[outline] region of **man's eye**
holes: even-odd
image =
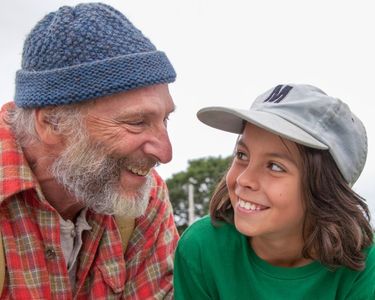
[[[141,126],[145,124],[146,123],[142,120],[139,120],[135,121],[127,121],[126,124],[134,126]]]

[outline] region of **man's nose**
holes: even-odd
[[[172,147],[167,130],[164,127],[163,129],[159,131],[156,135],[151,136],[151,141],[146,144],[144,149],[145,153],[150,155],[154,157],[159,162],[164,164],[170,162],[172,159]]]

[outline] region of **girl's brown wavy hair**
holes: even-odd
[[[362,251],[373,243],[373,230],[370,223],[370,213],[366,201],[352,190],[343,177],[329,152],[324,150],[317,150],[297,144],[302,160],[301,166],[303,198],[306,209],[303,232],[305,244],[302,253],[303,257],[317,260],[326,266],[334,269],[340,266],[345,266],[355,270],[362,270],[365,265],[365,255]],[[210,203],[210,213],[213,224],[217,225],[219,220],[233,224],[233,209],[231,205],[226,184],[225,175],[217,186]]]

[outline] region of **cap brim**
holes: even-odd
[[[225,131],[239,134],[242,133],[244,121],[248,122],[280,136],[295,142],[312,148],[326,150],[330,148],[296,125],[284,119],[277,115],[261,111],[236,109],[224,107],[207,107],[198,111],[197,116],[200,121],[212,127]]]

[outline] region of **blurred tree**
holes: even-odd
[[[189,219],[188,188],[190,182],[194,187],[194,212],[196,218],[202,217],[208,213],[209,201],[212,194],[217,184],[229,166],[232,157],[231,156],[224,158],[220,157],[207,157],[188,161],[188,167],[186,171],[182,171],[173,175],[171,178],[166,180],[168,186],[170,198],[173,207],[176,224],[180,234],[184,231],[189,224]]]

